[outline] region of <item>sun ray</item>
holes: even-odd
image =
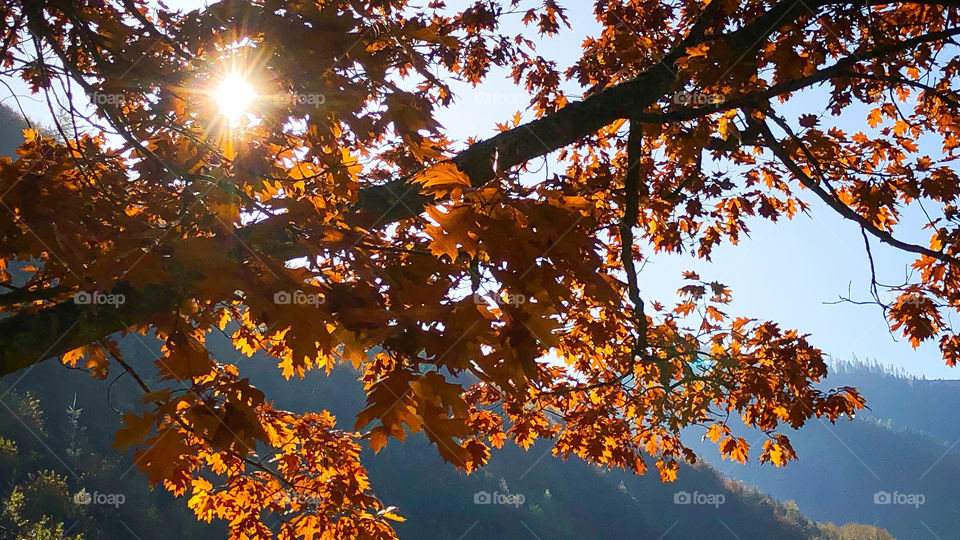
[[[250,113],[250,106],[257,97],[257,93],[250,83],[237,74],[228,74],[219,84],[213,94],[221,114],[231,123],[238,121],[243,116]]]

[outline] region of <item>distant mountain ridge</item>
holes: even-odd
[[[867,397],[869,409],[863,411],[863,416],[889,423],[889,427],[920,432],[944,444],[953,447],[953,451],[960,451],[960,423],[954,414],[960,405],[960,379],[929,379],[910,376],[904,372],[874,363],[849,361],[835,363],[826,382],[827,386],[849,385],[858,387]]]
[[[838,421],[836,425],[816,420],[789,435],[800,460],[780,470],[752,463],[743,466],[722,462],[707,444],[701,447],[703,457],[725,474],[754,486],[778,500],[795,500],[803,514],[820,521],[846,520],[872,524],[886,529],[899,539],[956,538],[960,528],[960,507],[956,504],[960,480],[960,424],[953,415],[960,403],[960,381],[915,378],[870,363],[848,362],[833,366],[824,387],[855,386],[865,395],[869,408],[852,421]],[[737,431],[750,442],[761,435],[743,427]]]

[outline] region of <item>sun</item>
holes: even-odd
[[[240,76],[231,74],[224,78],[217,87],[213,93],[221,114],[233,122],[249,112],[250,106],[257,94],[252,85]]]

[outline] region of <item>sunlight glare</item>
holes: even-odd
[[[248,108],[251,103],[256,97],[256,93],[251,84],[240,77],[236,75],[230,75],[224,79],[217,88],[214,93],[215,98],[221,113],[231,120],[236,120],[243,115],[249,112]]]

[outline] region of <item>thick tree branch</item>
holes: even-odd
[[[629,81],[605,89],[546,116],[474,144],[454,157],[453,161],[470,179],[472,186],[482,186],[504,171],[579,141],[619,119],[647,122],[686,119],[678,112],[676,118],[643,112],[677,87],[674,64],[690,46],[711,39],[724,41],[739,48],[759,47],[771,35],[807,11],[807,7],[818,8],[831,2],[805,3],[800,0],[784,0],[750,23],[730,33],[704,38],[705,30],[712,24],[722,2],[711,2],[688,34],[658,63]],[[49,357],[57,356],[133,325],[149,322],[150,317],[176,307],[184,299],[191,297],[193,282],[185,282],[136,290],[121,282],[113,292],[124,293],[128,301],[117,307],[101,307],[97,310],[66,301],[36,312],[25,312],[0,320],[0,375],[5,375]],[[241,265],[252,255],[263,254],[282,259],[305,255],[288,217],[279,215],[209,239],[211,250],[228,250]],[[355,210],[378,216],[381,226],[422,212],[429,199],[420,193],[420,186],[408,179],[362,188]],[[773,87],[763,94],[794,91],[834,76],[853,65],[851,60],[794,81]],[[860,59],[872,58],[921,43],[947,39],[959,33],[960,29],[953,29],[885,46],[860,55]],[[871,226],[866,229],[885,241],[903,249],[940,258],[945,255],[898,241]],[[743,107],[754,102],[758,96],[750,95],[723,107]],[[699,108],[686,114],[702,116],[722,109]],[[851,219],[859,216],[844,204],[836,210]],[[48,29],[35,19],[33,29],[41,33]],[[48,350],[38,358],[37,350]]]
[[[26,304],[42,300],[50,300],[68,292],[65,288],[58,286],[35,289],[20,289],[5,293],[0,295],[0,306],[7,307],[20,304]]]
[[[632,118],[661,98],[676,82],[674,63],[685,53],[687,47],[702,41],[704,32],[712,17],[716,14],[722,2],[713,2],[704,11],[686,36],[655,65],[629,81],[607,88],[580,101],[573,102],[553,113],[474,144],[451,159],[469,178],[474,187],[482,186],[503,172],[528,161],[565,147],[620,119]],[[384,223],[418,215],[432,199],[421,194],[419,185],[408,178],[362,189],[359,195],[357,208],[378,213]],[[782,4],[799,4],[793,0],[785,0]],[[760,22],[747,25],[760,27]],[[773,32],[775,28],[770,28],[766,35]]]
[[[140,289],[135,289],[124,283],[113,290],[125,295],[125,302],[115,308],[110,305],[80,305],[70,299],[39,311],[21,313],[0,321],[0,375],[6,375],[50,357],[54,357],[86,344],[94,342],[113,333],[125,330],[129,324],[138,324],[149,321],[150,317],[166,308],[177,305],[180,296],[173,294],[170,287],[153,285]]]

